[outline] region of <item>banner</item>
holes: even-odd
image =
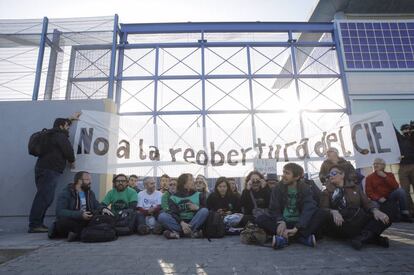
[[[244,176],[255,167],[259,167],[263,170],[275,172],[276,168],[269,167],[269,163],[280,166],[289,161],[302,162],[315,162],[313,171],[317,171],[325,157],[327,149],[331,147],[338,149],[340,155],[354,161],[357,168],[371,166],[376,157],[382,158],[389,164],[399,162],[400,153],[392,122],[386,111],[380,111],[358,115],[344,116],[335,129],[330,129],[313,136],[291,140],[275,139],[269,135],[256,137],[254,141],[250,140],[251,136],[251,128],[238,128],[238,141],[230,135],[219,142],[215,133],[201,127],[191,127],[184,129],[179,123],[171,125],[160,124],[154,125],[152,117],[142,118],[138,117],[132,118],[101,112],[84,110],[78,122],[73,146],[76,157],[76,166],[75,171],[85,170],[95,173],[110,173],[129,172],[141,175],[152,174],[153,169],[162,169],[158,174],[167,173],[171,176],[176,176],[184,172],[196,174],[203,173],[206,169],[216,176]],[[234,139],[233,143],[225,142],[230,139]],[[301,137],[299,130],[297,136]]]

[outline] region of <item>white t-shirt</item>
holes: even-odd
[[[142,208],[146,210],[151,208],[152,207],[156,207],[157,205],[161,205],[162,194],[160,191],[156,190],[150,195],[148,194],[146,190],[144,190],[138,193],[138,207]]]

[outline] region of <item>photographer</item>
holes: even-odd
[[[407,194],[410,213],[413,214],[414,212],[414,206],[410,191],[412,185],[414,189],[414,137],[413,133],[414,125],[414,121],[410,121],[410,125],[405,124],[400,127],[402,134],[395,129],[396,134],[401,154],[400,162],[399,175],[400,184]]]

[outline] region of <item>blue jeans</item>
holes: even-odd
[[[34,199],[32,205],[29,218],[29,227],[33,228],[38,227],[43,225],[45,213],[54,200],[55,191],[60,173],[52,170],[35,167],[35,180],[37,191]]]
[[[163,212],[159,215],[158,220],[158,222],[165,228],[169,230],[181,233],[182,231],[181,225],[169,214],[164,212]],[[191,228],[193,232],[198,230],[203,225],[207,218],[209,214],[209,212],[207,208],[200,208],[189,223]]]
[[[398,204],[399,206],[400,212],[407,212],[408,210],[408,206],[407,195],[404,189],[400,188],[397,188],[389,194],[387,200],[392,201]],[[374,201],[374,204],[378,207],[382,204],[378,201]]]

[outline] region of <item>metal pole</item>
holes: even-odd
[[[201,49],[201,74],[202,94],[202,120],[203,140],[203,147],[205,152],[207,153],[207,140],[206,119],[206,106],[205,79],[205,46],[204,33],[202,30],[201,35],[200,45]],[[204,166],[204,175],[207,179],[208,177],[208,166]]]
[[[247,54],[248,78],[249,85],[250,105],[251,114],[252,134],[252,148],[255,148],[255,142],[257,138],[256,135],[255,119],[254,100],[252,84],[251,64],[250,47],[251,46],[247,46],[246,49]]]
[[[117,106],[118,112],[119,113],[120,112],[121,104],[121,100],[123,75],[123,71],[124,51],[124,47],[127,42],[127,34],[123,33],[120,39],[120,46],[118,52],[118,59],[117,74],[116,91],[115,102]]]
[[[48,24],[48,19],[49,18],[45,17],[43,19],[43,23],[41,37],[39,47],[38,57],[36,69],[36,73],[34,87],[32,96],[32,100],[38,100],[38,99],[41,77],[43,60],[44,56],[45,45],[46,43]]]
[[[110,69],[109,75],[108,92],[108,99],[114,99],[114,86],[115,74],[116,54],[117,47],[118,27],[118,20],[119,18],[117,14],[115,14],[114,21],[113,37],[112,44],[111,54]]]
[[[155,75],[154,84],[154,98],[153,117],[154,137],[154,144],[158,149],[158,137],[157,112],[158,89],[158,85],[159,65],[159,47],[156,47],[155,56],[155,68],[154,77]],[[157,178],[157,168],[158,166],[156,162],[154,162],[153,171],[153,176]]]

